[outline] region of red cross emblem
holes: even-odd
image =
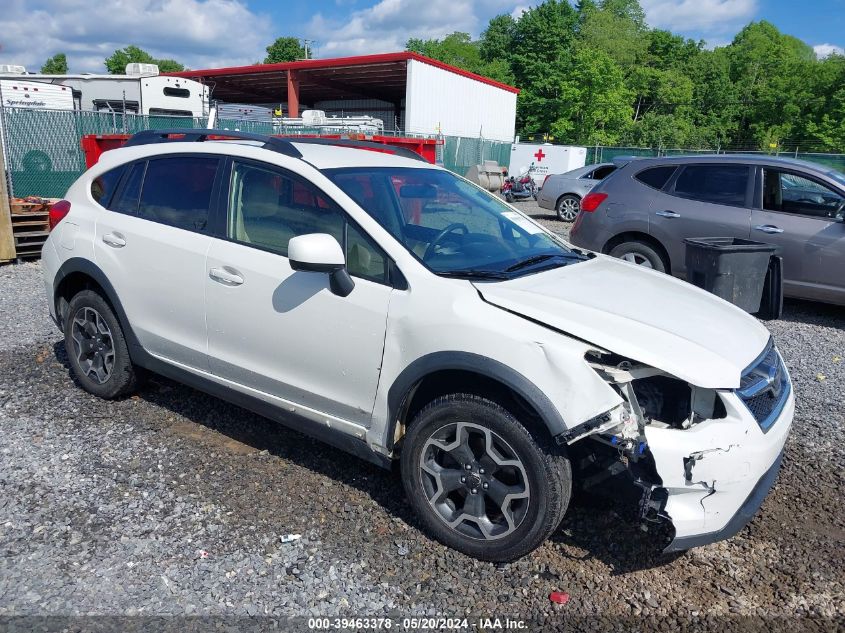
[[[537,159],[538,162],[541,162],[542,160],[546,155],[542,150],[542,148],[540,148],[534,155]]]

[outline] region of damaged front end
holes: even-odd
[[[676,551],[728,538],[740,530],[756,512],[777,474],[782,448],[789,430],[794,403],[786,369],[772,344],[745,373],[739,390],[699,388],[655,368],[606,352],[592,351],[584,359],[622,399],[621,405],[560,435],[558,442],[580,447],[575,451],[590,467],[581,484],[587,488],[615,475],[625,474],[640,491],[637,513],[645,530],[651,523],[671,522],[675,536],[665,551]],[[772,384],[770,399],[760,406],[761,376]]]

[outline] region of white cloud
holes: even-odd
[[[173,58],[192,68],[252,63],[264,56],[264,47],[273,39],[270,18],[252,13],[241,0],[99,0],[95,3],[85,0],[5,0],[8,4],[0,15],[0,62],[23,64],[31,71],[37,71],[48,57],[58,52],[67,53],[71,72],[105,72],[103,60],[116,49],[133,43],[156,57]]]
[[[845,49],[840,46],[825,43],[816,45],[813,48],[818,58],[824,58],[834,54],[841,55],[845,55]]]
[[[510,15],[515,19],[519,19],[522,15],[522,13],[529,10],[530,6],[528,5],[517,5],[512,11]]]
[[[305,28],[308,36],[317,40],[317,51],[320,57],[329,57],[399,51],[404,50],[408,38],[441,38],[450,33],[457,31],[467,32],[475,36],[486,26],[487,18],[493,13],[513,7],[513,0],[425,0],[381,0],[371,7],[355,11],[343,19],[316,14]]]
[[[757,0],[641,0],[641,5],[645,12],[648,24],[652,27],[684,32],[721,33],[734,30],[738,26],[753,18],[757,10]]]

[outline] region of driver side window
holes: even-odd
[[[763,194],[763,208],[770,211],[776,211],[831,220],[840,219],[845,207],[845,198],[828,187],[808,178],[793,173],[771,169],[764,169]]]

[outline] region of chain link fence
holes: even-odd
[[[511,144],[507,143],[478,138],[458,137],[444,137],[444,142],[440,149],[441,153],[438,157],[438,161],[446,168],[464,177],[472,166],[479,165],[485,160],[492,160],[504,167],[508,167],[511,153]]]
[[[186,117],[142,116],[130,114],[79,111],[37,110],[21,108],[0,108],[0,132],[8,176],[10,193],[16,197],[37,196],[53,198],[62,197],[71,184],[87,168],[80,141],[84,134],[130,134],[147,129],[205,127],[205,119]]]
[[[10,193],[16,197],[37,196],[53,198],[62,197],[75,179],[85,171],[85,157],[79,142],[84,134],[130,134],[149,129],[206,127],[207,118],[148,116],[119,113],[42,110],[0,107],[0,134],[6,165]],[[479,138],[445,136],[436,149],[438,163],[458,174],[465,175],[472,166],[491,159],[505,168],[510,165],[511,143]],[[266,134],[307,135],[349,133],[349,129],[282,127],[269,122],[219,119],[215,128]],[[594,146],[587,148],[587,163],[607,162],[618,156],[657,156],[720,152],[713,150]],[[775,155],[800,158],[845,171],[845,154],[780,152]],[[390,136],[403,136],[402,132],[390,132]]]

